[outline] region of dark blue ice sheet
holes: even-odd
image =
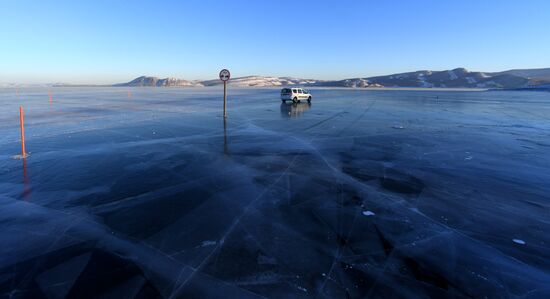
[[[0,91],[0,197],[0,295],[18,298],[108,297],[221,298],[293,297],[358,298],[368,297],[541,298],[550,297],[550,94],[522,92],[453,92],[316,89],[312,104],[281,104],[276,89],[230,89],[228,120],[224,121],[220,89],[131,89],[131,98],[126,88],[53,89],[54,103],[48,103],[48,91],[37,89]],[[18,105],[24,105],[26,113],[27,148],[32,154],[26,161],[11,158],[19,153]]]

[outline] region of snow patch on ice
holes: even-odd
[[[30,151],[28,154],[27,152],[25,156],[21,155],[22,154],[12,156],[12,159],[19,160],[21,160],[29,157],[30,155]]]
[[[374,216],[375,214],[374,212],[370,211],[364,211],[361,213],[365,216]]]
[[[199,247],[203,247],[212,246],[216,245],[217,243],[216,241],[206,240],[207,241],[203,241]]]
[[[513,242],[521,245],[525,245],[527,243],[523,240],[519,239],[513,239]]]

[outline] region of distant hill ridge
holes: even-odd
[[[190,87],[195,86],[204,86],[200,83],[195,81],[190,81],[181,79],[173,78],[168,78],[160,79],[156,77],[142,76],[127,83],[116,84],[113,86],[139,86],[162,87],[169,87],[186,86]]]
[[[501,72],[471,72],[464,68],[457,68],[452,70],[438,71],[425,70],[364,78],[354,78],[342,80],[321,80],[286,77],[252,76],[234,78],[229,81],[232,86],[249,87],[292,86],[346,87],[357,88],[380,87],[462,88],[536,88],[550,85],[550,68],[538,69],[520,69]],[[117,84],[113,86],[138,86],[161,87],[192,87],[215,86],[223,83],[219,80],[192,81],[174,78],[160,79],[156,77],[141,76],[127,83]]]

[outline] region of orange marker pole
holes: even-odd
[[[53,101],[53,96],[51,91],[49,91],[49,101],[51,105]]]
[[[22,157],[25,158],[26,158],[25,140],[24,123],[24,115],[23,108],[24,107],[20,106],[20,123],[21,133],[22,151]]]

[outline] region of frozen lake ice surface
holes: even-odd
[[[52,104],[45,89],[0,89],[0,298],[309,298],[550,298],[550,92],[377,91],[353,89],[313,89],[313,103],[283,104],[279,99],[279,89],[238,89],[229,87],[227,120],[222,119],[222,92],[220,88],[52,88]],[[14,159],[20,152],[19,105],[25,108],[27,159]]]

